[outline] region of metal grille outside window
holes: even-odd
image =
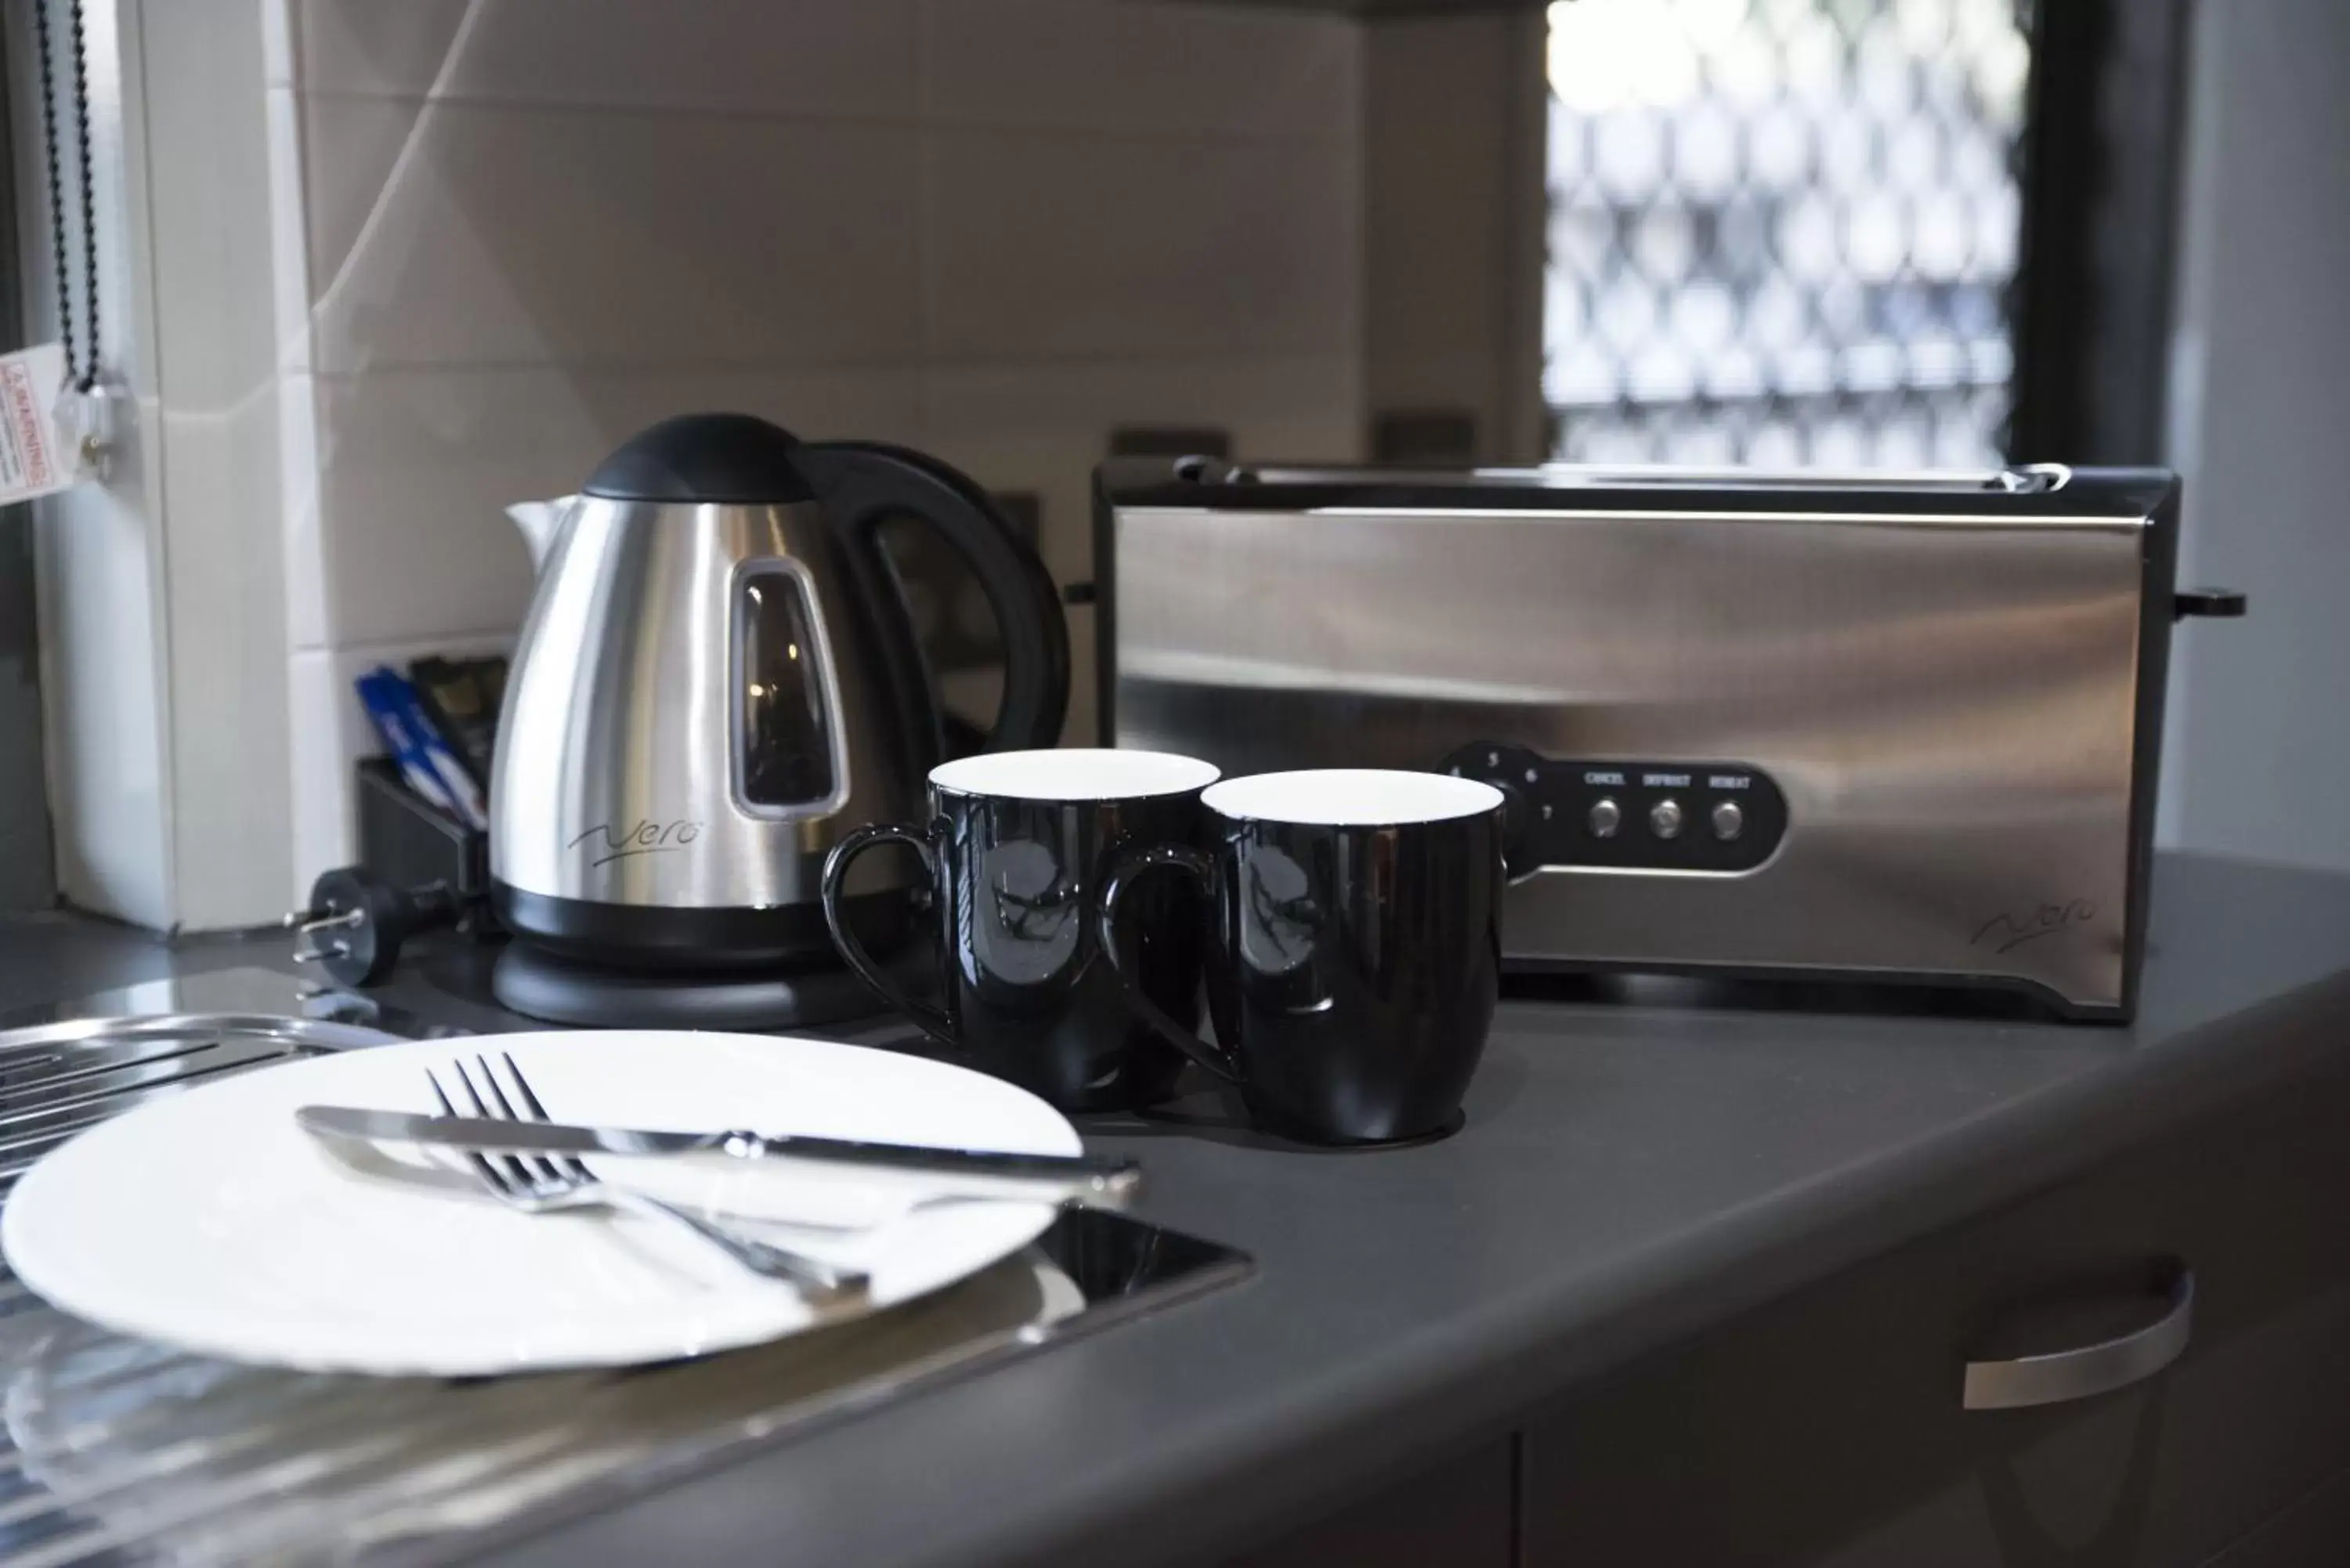
[[[1561,0],[1549,7],[1549,218],[1544,376],[1556,458],[1579,462],[1747,462],[1765,466],[1978,466],[1999,462],[2013,366],[2009,297],[2016,266],[2021,205],[2015,158],[2030,54],[2020,0]]]

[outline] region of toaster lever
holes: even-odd
[[[2198,587],[2178,590],[2174,596],[2173,620],[2188,618],[2234,618],[2243,617],[2247,612],[2247,597],[2243,592],[2224,588]]]

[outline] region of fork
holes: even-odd
[[[794,1282],[819,1301],[860,1293],[870,1284],[868,1273],[745,1236],[654,1197],[605,1182],[575,1157],[491,1156],[473,1152],[466,1157],[486,1189],[509,1207],[532,1215],[598,1209],[659,1219],[687,1230],[753,1273]],[[509,1053],[501,1058],[526,1113],[518,1116],[485,1058],[475,1056],[487,1102],[462,1060],[452,1060],[452,1068],[474,1115],[486,1119],[547,1121],[551,1119]],[[444,1115],[458,1115],[438,1077],[427,1068],[428,1080]]]

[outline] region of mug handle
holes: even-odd
[[[852,861],[866,850],[889,841],[906,845],[916,852],[935,890],[939,882],[935,846],[926,832],[897,824],[875,824],[856,828],[829,852],[823,867],[820,904],[835,945],[853,971],[877,994],[937,1042],[957,1052],[963,1049],[946,1012],[914,998],[870,955],[846,920],[841,906],[846,877]]]
[[[1213,902],[1215,895],[1216,866],[1209,857],[1189,846],[1167,845],[1130,851],[1119,857],[1101,888],[1097,932],[1100,948],[1119,979],[1130,1009],[1159,1036],[1211,1074],[1229,1083],[1240,1084],[1243,1075],[1237,1056],[1201,1039],[1180,1024],[1145,994],[1119,961],[1117,920],[1118,904],[1126,888],[1149,872],[1172,869],[1187,873]]]

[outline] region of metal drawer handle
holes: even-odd
[[[1968,1409],[2014,1408],[2074,1401],[2110,1392],[2151,1376],[2174,1362],[2189,1345],[2195,1288],[2192,1272],[2182,1268],[2169,1287],[2168,1307],[2163,1316],[2145,1328],[2114,1339],[2065,1351],[2004,1361],[1972,1361],[1966,1364],[1962,1404]]]

